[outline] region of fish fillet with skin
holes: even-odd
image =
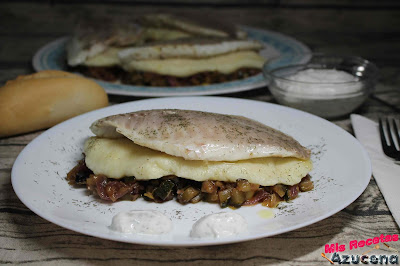
[[[78,25],[73,36],[67,45],[67,61],[70,66],[84,65],[91,66],[111,66],[119,64],[117,53],[113,50],[119,50],[124,47],[133,47],[155,41],[164,41],[176,39],[186,39],[194,36],[217,37],[228,37],[232,38],[245,37],[245,33],[232,25],[225,25],[226,30],[220,29],[216,29],[221,22],[212,26],[203,26],[198,22],[189,20],[175,16],[166,14],[149,14],[142,17],[132,18],[122,17],[118,18],[101,17],[81,20]]]
[[[310,151],[290,136],[256,121],[240,116],[225,115],[198,111],[166,109],[148,110],[111,116],[99,120],[93,123],[91,127],[92,132],[99,137],[112,138],[119,138],[124,137],[128,138],[138,145],[163,152],[167,154],[190,160],[221,161],[236,161],[254,158],[271,157],[292,157],[304,160],[310,159]]]
[[[118,64],[118,57],[116,52],[110,54],[110,49],[116,49],[119,51],[118,47],[131,46],[141,42],[141,40],[143,33],[143,28],[132,21],[126,21],[122,22],[118,20],[112,20],[104,18],[96,20],[86,20],[82,21],[78,24],[74,34],[67,44],[66,48],[68,65],[75,66],[82,64],[87,65],[91,65],[91,62],[87,63],[88,60],[95,58],[98,56],[109,57],[112,61],[101,65],[105,66]],[[102,24],[102,28],[98,26]]]
[[[132,60],[166,59],[167,58],[203,58],[240,51],[247,51],[245,50],[256,51],[262,49],[263,45],[259,42],[254,40],[218,39],[195,39],[191,40],[177,40],[161,43],[157,43],[145,46],[141,46],[124,49],[119,52],[120,59],[124,62],[128,62]]]

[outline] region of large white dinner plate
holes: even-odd
[[[209,97],[205,96],[149,99],[116,105],[81,115],[53,127],[36,138],[20,153],[12,169],[12,185],[20,200],[30,209],[38,215],[51,222],[68,229],[92,236],[113,240],[134,243],[158,245],[181,246],[211,245],[244,241],[276,235],[309,225],[332,215],[349,205],[363,192],[369,182],[371,175],[370,161],[365,151],[356,139],[344,130],[329,122],[316,116],[287,107],[256,101],[219,97]],[[89,127],[93,121],[109,115],[147,109],[158,109],[160,108],[173,108],[198,110],[246,116],[276,128],[294,137],[302,144],[311,149],[314,168],[311,173],[315,186],[313,191],[301,193],[299,197],[289,203],[281,203],[277,209],[270,209],[261,205],[244,207],[234,210],[227,208],[222,210],[217,204],[205,203],[182,205],[173,200],[162,204],[146,202],[143,198],[136,201],[123,201],[111,204],[103,201],[90,194],[84,189],[70,187],[65,178],[67,173],[82,156],[83,143],[92,134]],[[130,210],[157,210],[168,216],[175,226],[171,233],[161,236],[135,235],[125,235],[113,232],[109,228],[113,216],[120,212]],[[245,217],[248,223],[248,233],[232,237],[216,239],[193,239],[188,236],[194,222],[205,215],[222,211],[227,212],[235,212]],[[273,217],[267,218],[270,213]]]
[[[120,84],[96,80],[110,94],[151,97],[172,96],[213,95],[231,93],[249,90],[265,86],[267,83],[261,74],[241,80],[216,84],[208,85],[180,87],[161,87],[137,86]],[[308,57],[304,54],[309,54],[310,50],[306,45],[286,35],[276,32],[248,27],[242,27],[247,33],[249,38],[261,41],[266,47],[261,51],[261,55],[267,59],[277,58],[284,55],[284,59],[275,61],[273,66],[278,66],[288,64],[303,63]],[[69,37],[63,37],[47,44],[37,51],[34,56],[32,61],[34,69],[37,71],[52,69],[59,70],[67,70],[65,47]]]

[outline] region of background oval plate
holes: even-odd
[[[171,96],[181,96],[210,95],[231,93],[249,90],[265,86],[267,83],[262,74],[259,74],[255,76],[241,80],[216,84],[198,86],[176,87],[161,87],[139,86],[126,85],[96,80],[110,94],[150,97]],[[285,62],[277,62],[277,66],[290,63],[301,63],[305,58],[298,56],[292,58],[288,55],[296,55],[310,53],[310,49],[305,45],[298,41],[288,36],[276,32],[248,27],[240,27],[248,33],[249,38],[259,40],[265,44],[265,48],[261,52],[262,57],[269,59],[287,55]],[[64,37],[47,44],[37,51],[32,60],[33,66],[36,71],[46,70],[50,69],[57,70],[67,70],[65,46],[69,37]]]
[[[224,244],[249,240],[280,234],[306,226],[328,217],[343,209],[359,197],[368,184],[371,176],[371,166],[367,154],[357,140],[351,135],[337,126],[316,116],[286,107],[257,101],[218,97],[178,97],[141,100],[112,106],[81,115],[60,124],[43,133],[26,146],[15,161],[12,171],[12,185],[17,195],[26,206],[41,217],[62,227],[85,234],[101,238],[131,243],[172,246],[194,246]],[[82,156],[83,143],[92,134],[88,128],[95,120],[109,115],[147,109],[158,109],[161,108],[173,108],[198,110],[246,116],[278,129],[294,137],[302,144],[311,149],[314,168],[311,173],[315,186],[313,191],[302,193],[293,202],[280,204],[278,209],[270,209],[261,205],[245,207],[234,210],[227,208],[222,210],[217,204],[201,203],[184,205],[171,201],[161,204],[151,203],[141,199],[133,202],[123,201],[110,204],[88,194],[85,188],[72,188],[65,179],[67,173]],[[168,216],[174,224],[174,230],[170,233],[162,236],[126,235],[115,233],[108,228],[114,215],[121,211],[133,210],[157,210]],[[188,236],[194,222],[205,215],[222,211],[229,212],[236,212],[245,217],[249,225],[248,234],[218,239],[193,239]],[[262,218],[261,211],[270,213],[272,217],[268,219]]]

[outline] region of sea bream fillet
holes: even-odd
[[[164,152],[168,154],[190,160],[219,161],[234,161],[264,157],[293,157],[301,159],[309,159],[310,151],[301,146],[295,139],[277,130],[251,119],[241,116],[236,116],[189,110],[159,109],[161,110],[148,110],[110,116],[96,121],[90,128],[97,137],[116,138],[126,137],[138,145]]]
[[[255,40],[215,39],[198,40],[194,39],[187,41],[171,41],[158,44],[156,43],[151,45],[134,47],[122,50],[119,54],[122,61],[139,60],[162,59],[179,57],[182,58],[204,58],[238,51],[251,50],[259,50],[263,47],[261,43]]]
[[[140,46],[148,43],[196,38],[213,38],[244,39],[246,34],[232,25],[219,21],[211,25],[200,19],[194,21],[185,19],[184,16],[179,17],[168,14],[149,14],[140,17],[132,18],[112,18],[105,17],[94,19],[89,19],[83,20],[78,24],[74,34],[67,46],[67,61],[70,66],[84,65],[89,66],[111,66],[119,64],[118,53],[122,48]]]
[[[133,21],[128,21],[120,22],[104,18],[96,20],[85,20],[80,22],[76,27],[74,35],[68,42],[66,47],[67,57],[67,62],[69,66],[87,65],[88,66],[111,66],[119,64],[118,53],[121,49],[121,47],[128,47],[142,42],[143,28],[141,27]],[[102,25],[101,29],[98,25]]]
[[[98,120],[92,124],[91,129],[96,136],[91,138],[86,142],[84,151],[86,166],[96,174],[103,174],[109,177],[117,179],[132,176],[139,180],[150,180],[172,175],[197,181],[214,180],[229,182],[234,182],[238,179],[245,179],[252,183],[267,186],[278,184],[293,185],[298,183],[311,171],[310,151],[302,146],[293,138],[281,132],[256,121],[244,117],[196,111],[166,109],[162,110],[148,110],[111,116]]]
[[[247,39],[246,33],[232,24],[206,17],[199,18],[183,16],[175,16],[167,14],[149,14],[144,16],[134,17],[126,20],[122,19],[101,22],[89,21],[78,28],[66,47],[67,53],[67,62],[71,71],[77,71],[91,77],[102,80],[140,86],[174,87],[206,85],[244,79],[259,74],[266,59],[260,55],[260,50],[265,48],[265,44],[255,40]]]
[[[257,53],[263,47],[260,42],[253,40],[215,39],[196,39],[194,40],[177,40],[123,49],[118,54],[123,69],[128,72],[140,71],[181,78],[205,72],[215,71],[221,74],[227,74],[232,73],[240,69],[261,69],[266,60]]]

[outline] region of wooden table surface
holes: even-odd
[[[325,245],[333,243],[347,244],[352,240],[363,240],[383,234],[400,234],[399,228],[395,222],[373,178],[364,193],[353,203],[338,213],[326,219],[301,229],[267,238],[235,244],[216,246],[177,248],[150,246],[114,242],[80,234],[55,225],[39,217],[22,204],[14,192],[10,180],[13,163],[25,146],[43,131],[0,139],[0,264],[56,265],[70,265],[74,264],[101,265],[127,264],[134,265],[261,265],[270,264],[297,265],[329,265],[328,261],[321,257]],[[209,7],[205,5],[198,7],[180,5],[171,7],[167,5],[133,6],[125,4],[118,5],[84,4],[31,3],[22,1],[0,3],[0,85],[20,74],[32,73],[31,60],[37,49],[56,38],[70,34],[77,18],[94,14],[131,15],[157,11],[190,13],[203,12],[225,17],[229,21],[280,32],[291,36],[308,45],[313,51],[357,55],[373,61],[380,69],[380,78],[374,94],[355,112],[375,120],[380,116],[391,115],[400,118],[400,52],[400,9],[395,7],[378,8],[370,7],[362,8],[346,7],[290,5],[291,1],[286,1],[287,5],[227,6]],[[264,88],[224,96],[268,102],[275,102],[268,91]],[[331,121],[352,133],[349,116]],[[137,100],[142,98],[110,95],[111,104]],[[399,254],[382,245],[376,254]],[[363,249],[350,254],[357,255],[367,250]],[[391,245],[400,251],[399,242]]]

